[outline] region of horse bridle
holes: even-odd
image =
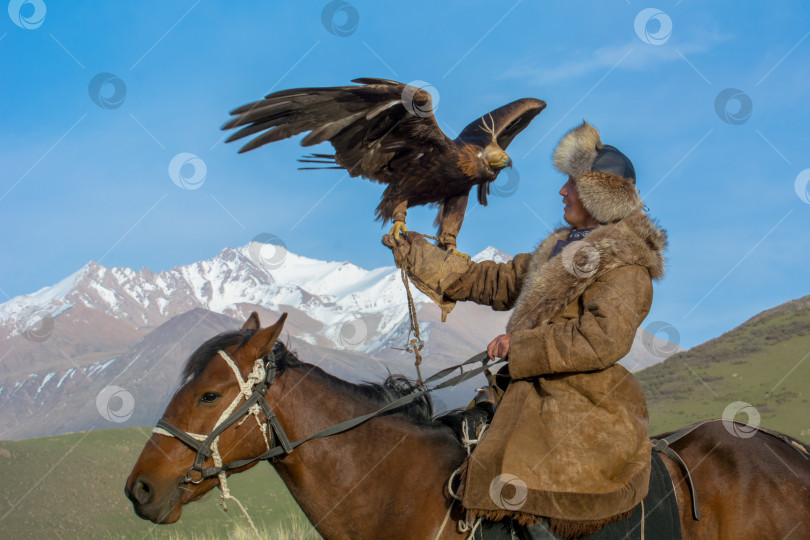
[[[291,452],[294,448],[281,425],[266,400],[266,394],[269,387],[274,382],[277,368],[275,357],[272,351],[265,357],[254,361],[254,370],[251,374],[262,374],[252,387],[252,391],[242,404],[225,418],[220,420],[211,432],[205,436],[191,433],[183,430],[163,418],[158,421],[152,433],[175,437],[196,452],[195,460],[183,480],[185,483],[200,484],[207,478],[216,477],[221,473],[242,467],[258,461],[275,459]],[[256,457],[232,461],[221,466],[203,467],[205,460],[212,457],[217,451],[211,447],[223,432],[242,418],[250,414],[256,414],[256,406],[265,418],[263,423],[259,422],[259,426],[265,436],[269,432],[270,440],[267,444],[269,450]],[[245,397],[244,390],[247,381],[251,381],[251,376],[245,381],[241,380],[241,375],[236,365],[224,351],[220,350],[218,354],[233,368],[241,390],[233,402],[235,403]],[[195,480],[192,476],[194,471],[199,472],[200,478]]]
[[[153,433],[177,438],[197,453],[195,459],[182,482],[199,484],[208,478],[219,476],[222,482],[225,472],[242,467],[258,461],[278,459],[290,453],[298,446],[309,441],[347,431],[377,416],[405,405],[433,391],[456,385],[485,371],[489,360],[486,352],[479,353],[460,364],[446,368],[425,379],[424,385],[442,379],[459,369],[461,373],[429,389],[425,388],[399,398],[372,412],[336,424],[299,441],[291,442],[266,400],[266,394],[269,387],[274,382],[277,369],[276,360],[272,350],[267,356],[254,360],[254,369],[244,382],[238,367],[223,350],[217,352],[225,360],[234,372],[240,391],[232,403],[231,408],[244,396],[247,400],[225,417],[219,420],[210,434],[203,435],[187,432],[175,426],[163,418],[158,421]],[[221,465],[216,464],[219,455],[217,444],[219,435],[243,417],[253,413],[264,435],[268,449],[258,457],[237,460]],[[482,361],[483,366],[464,372],[462,367]],[[214,458],[215,467],[202,467],[207,458]],[[258,421],[258,410],[265,416],[264,423]],[[191,475],[194,470],[200,473],[200,478],[195,480]],[[246,391],[251,380],[256,381],[249,387],[253,390],[248,395]],[[501,359],[490,363],[490,367],[506,360]],[[271,440],[266,439],[268,431]]]

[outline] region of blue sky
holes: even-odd
[[[663,320],[674,328],[681,345],[690,347],[725,332],[762,310],[808,293],[809,207],[806,189],[810,79],[810,8],[800,1],[742,6],[737,2],[662,1],[651,5],[634,0],[590,2],[387,2],[355,0],[344,4],[324,25],[325,2],[63,2],[14,0],[0,23],[0,163],[0,302],[54,283],[93,259],[105,265],[162,270],[213,256],[225,247],[243,245],[262,232],[277,235],[294,253],[327,260],[349,260],[367,268],[392,264],[390,253],[378,243],[383,229],[372,218],[382,187],[335,171],[298,171],[295,159],[303,153],[297,137],[240,156],[219,130],[230,109],[282,88],[342,85],[359,76],[427,81],[433,88],[439,123],[451,136],[485,112],[524,96],[545,99],[549,107],[508,147],[520,179],[517,191],[510,197],[493,197],[487,209],[471,202],[458,244],[472,254],[491,244],[512,254],[532,249],[561,220],[560,175],[549,160],[558,138],[585,118],[599,128],[604,142],[621,148],[634,162],[643,199],[670,236],[668,276],[656,288],[653,308],[645,324]],[[169,163],[180,153],[196,154],[206,167],[198,189],[182,189],[169,178]],[[409,228],[431,233],[434,210],[419,207],[409,213]]]

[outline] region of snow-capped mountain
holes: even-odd
[[[512,257],[510,255],[496,248],[490,246],[471,258],[473,262],[479,262],[487,260],[491,260],[497,263],[508,262]]]
[[[57,318],[69,309],[82,306],[107,315],[140,330],[155,328],[172,317],[198,307],[238,318],[245,318],[250,312],[244,305],[260,306],[277,312],[289,308],[308,319],[310,330],[303,338],[310,342],[340,348],[349,347],[370,352],[383,346],[384,339],[372,339],[371,330],[378,336],[389,335],[407,314],[406,297],[398,270],[393,266],[366,270],[348,262],[327,262],[300,256],[273,245],[253,243],[235,249],[227,248],[214,258],[155,274],[148,269],[110,268],[91,262],[57,284],[28,295],[20,296],[0,305],[0,326],[6,329],[8,338],[22,334],[30,323],[27,319]],[[360,343],[348,342],[341,330],[355,321],[374,318],[374,326]],[[414,299],[419,304],[430,301],[415,290]]]

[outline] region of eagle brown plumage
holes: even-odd
[[[299,88],[271,93],[262,100],[247,104],[232,111],[233,118],[223,126],[223,130],[242,128],[227,138],[228,142],[258,134],[240,149],[240,153],[304,132],[309,132],[300,143],[305,147],[329,141],[335,149],[335,154],[313,154],[298,161],[345,169],[351,177],[361,176],[386,185],[375,217],[384,223],[393,220],[395,237],[405,230],[406,208],[433,203],[440,205],[438,219],[440,244],[454,251],[471,189],[476,186],[479,203],[486,205],[490,185],[502,169],[512,164],[504,149],[547,105],[543,100],[523,98],[496,109],[468,125],[454,141],[446,136],[435,121],[431,96],[426,90],[390,80],[361,77],[352,81],[359,86]]]

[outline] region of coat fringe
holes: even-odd
[[[551,533],[561,538],[573,540],[596,533],[609,523],[629,518],[632,513],[633,509],[602,520],[577,521],[543,517],[523,512],[506,510],[490,511],[475,509],[467,509],[467,521],[469,522],[481,517],[486,520],[495,521],[500,521],[506,518],[511,518],[523,526],[528,526],[546,522]]]
[[[480,517],[486,520],[495,521],[500,521],[507,517],[513,519],[523,526],[527,526],[544,522],[548,523],[549,530],[555,535],[565,539],[573,540],[593,534],[609,523],[629,518],[634,509],[600,520],[589,520],[579,521],[545,517],[518,511],[501,510],[491,511],[465,508],[466,512],[465,521],[471,522]],[[465,479],[470,456],[466,456],[460,465],[455,478],[457,483],[454,487],[455,495],[463,500],[466,484]],[[445,496],[450,496],[445,486]]]

